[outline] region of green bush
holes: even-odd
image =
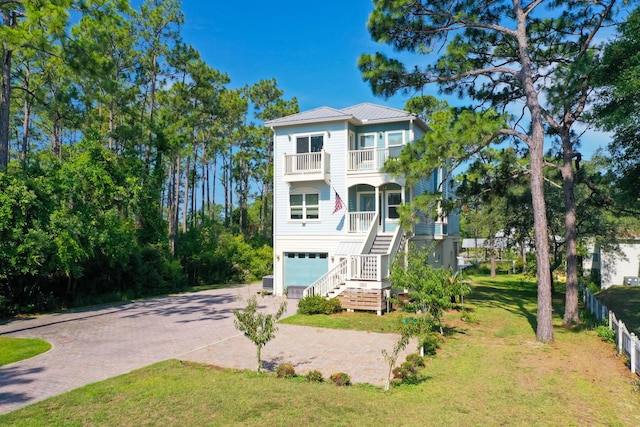
[[[420,338],[419,343],[419,348],[423,349],[425,355],[435,355],[438,347],[439,349],[439,337],[434,333],[430,332]]]
[[[323,376],[321,372],[316,370],[309,371],[306,376],[308,382],[323,382],[324,380]]]
[[[611,343],[615,343],[615,332],[607,326],[603,325],[601,325],[597,327],[596,326],[595,330],[597,334],[603,341]]]
[[[424,367],[425,363],[424,359],[420,354],[416,353],[412,353],[412,354],[407,355],[406,360],[407,362],[411,363],[417,367]]]
[[[298,308],[297,313],[309,315],[316,314],[332,314],[341,311],[342,309],[339,299],[334,298],[326,299],[318,295],[311,295],[301,299],[298,304]]]
[[[293,378],[295,375],[295,368],[290,364],[287,363],[279,365],[276,369],[276,376],[279,378]]]
[[[330,379],[336,386],[347,386],[351,385],[351,379],[349,375],[345,373],[341,372],[331,374]]]
[[[419,381],[416,365],[408,361],[404,361],[400,366],[393,369],[393,375],[395,382],[399,383],[408,384],[417,384]]]
[[[341,304],[339,299],[335,298],[330,298],[325,300],[325,307],[324,314],[331,314],[341,312],[342,310]]]

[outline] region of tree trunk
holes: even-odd
[[[544,137],[543,114],[532,76],[531,57],[527,35],[527,16],[521,7],[516,7],[517,31],[516,37],[518,42],[519,52],[522,67],[519,76],[522,82],[526,98],[526,107],[531,117],[531,133],[526,142],[529,148],[530,158],[530,184],[531,188],[537,265],[538,295],[537,325],[536,336],[537,340],[543,342],[554,342],[551,286],[548,231],[547,226],[546,206],[544,196]]]
[[[184,187],[184,197],[183,214],[182,231],[185,235],[188,230],[187,224],[188,218],[189,199],[190,195],[189,188],[190,181],[189,177],[190,169],[190,163],[191,157],[187,156],[186,166],[185,169],[185,173],[186,177]]]
[[[576,217],[576,206],[574,193],[573,152],[573,146],[570,139],[570,135],[567,131],[562,133],[563,161],[563,165],[561,169],[563,180],[563,190],[565,202],[565,240],[566,262],[566,284],[565,311],[563,319],[563,325],[579,324],[580,322],[578,307],[578,288],[577,265],[577,240]]]
[[[539,127],[536,133],[540,133],[536,143],[531,144],[530,148],[531,156],[531,170],[530,174],[533,212],[534,216],[534,229],[537,263],[538,297],[537,327],[536,336],[538,341],[547,342],[554,342],[552,315],[552,302],[550,265],[546,211],[544,196],[543,179],[543,133],[542,124],[538,123],[535,127]]]
[[[496,276],[496,268],[495,245],[495,231],[492,224],[489,228],[489,245],[490,267],[490,277],[495,278]]]
[[[27,159],[29,146],[29,137],[30,123],[31,105],[27,97],[25,97],[23,108],[23,120],[22,127],[23,125],[22,140],[22,144],[20,157],[22,162],[25,163]]]
[[[10,109],[11,91],[11,67],[13,50],[9,49],[7,43],[3,41],[2,56],[2,77],[0,97],[0,172],[6,171],[8,166],[9,152]],[[12,27],[15,22],[13,12],[5,11],[3,15],[3,26],[8,27]]]

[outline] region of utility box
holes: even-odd
[[[262,284],[263,292],[266,292],[273,293],[273,282],[274,276],[272,275],[266,275],[268,276],[263,276],[262,280]]]

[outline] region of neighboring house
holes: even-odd
[[[432,262],[436,265],[455,268],[459,239],[459,221],[457,213],[416,224],[413,230],[403,230],[399,225],[397,207],[404,203],[410,203],[414,195],[442,190],[443,197],[453,197],[449,181],[442,183],[447,171],[443,167],[435,171],[430,178],[412,186],[407,185],[405,179],[380,171],[386,160],[398,156],[406,144],[421,137],[428,129],[427,124],[413,113],[372,104],[365,103],[339,110],[323,107],[273,120],[266,123],[274,131],[274,270],[273,289],[275,294],[287,294],[291,297],[314,294],[340,297],[345,308],[359,308],[380,311],[385,307],[384,291],[391,286],[386,280],[391,262],[397,253],[405,250],[410,240],[431,249]]]
[[[611,286],[622,285],[625,277],[636,277],[640,275],[640,239],[636,238],[621,239],[618,245],[618,250],[605,251],[598,246],[595,247],[591,246],[589,255],[583,259],[583,269],[585,275],[593,275],[600,278],[600,285],[603,290]]]

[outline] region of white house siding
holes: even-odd
[[[611,286],[619,285],[623,285],[623,280],[625,276],[638,276],[640,273],[640,240],[621,242],[619,246],[621,254],[617,254],[612,252],[600,252],[601,281],[601,287],[605,289]]]

